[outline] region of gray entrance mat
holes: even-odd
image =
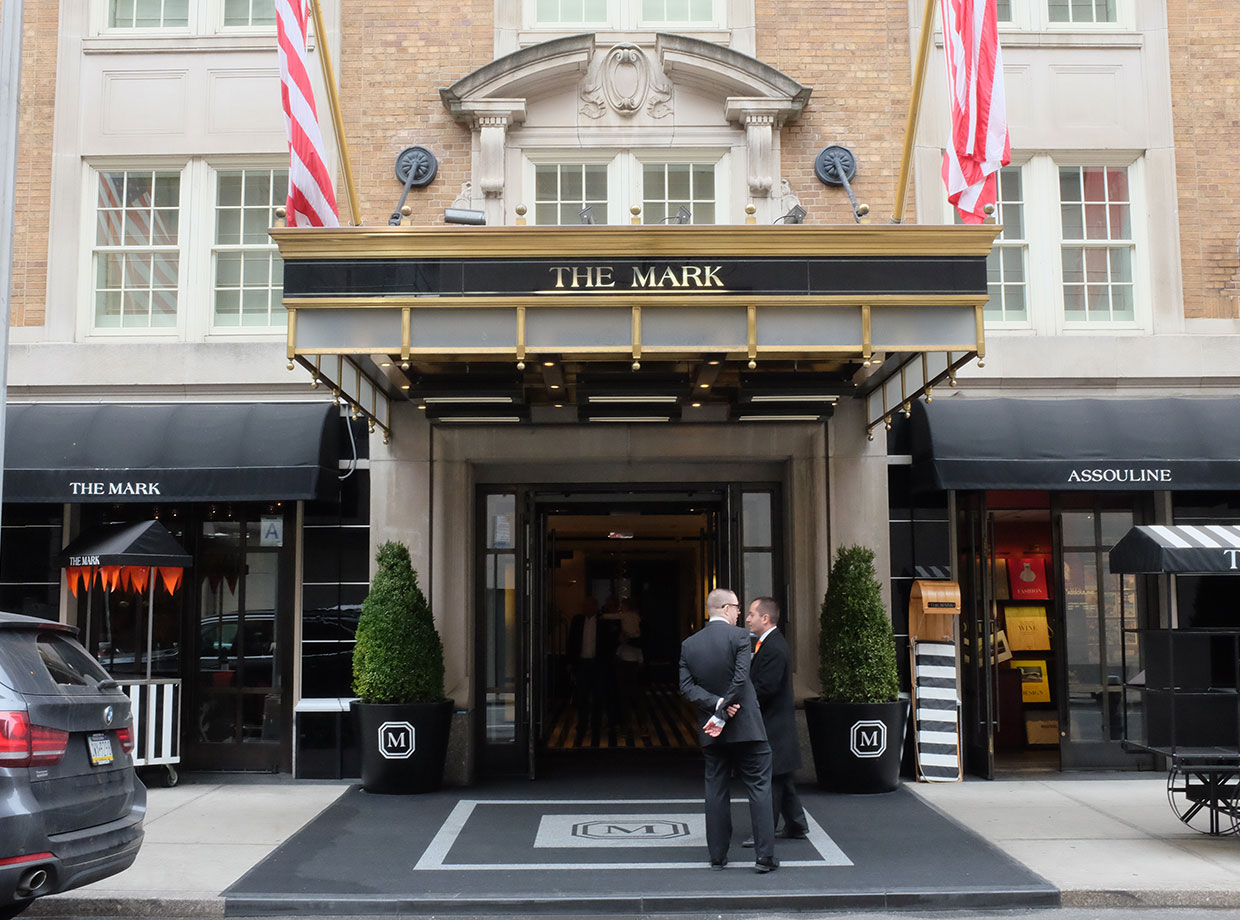
[[[807,839],[776,841],[781,870],[763,876],[752,872],[753,853],[739,845],[749,830],[748,808],[740,787],[734,793],[733,844],[725,871],[709,871],[705,844],[701,779],[688,771],[653,764],[616,776],[567,776],[548,780],[491,782],[419,796],[376,796],[355,787],[223,893],[226,915],[411,913],[632,913],[910,908],[1057,906],[1058,889],[903,789],[879,796],[842,796],[801,788],[812,829]]]

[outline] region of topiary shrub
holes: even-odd
[[[377,555],[378,568],[362,609],[356,632],[356,643],[353,655],[353,692],[365,703],[422,703],[444,699],[444,667],[442,643],[435,627],[431,610],[419,586],[407,546],[388,540],[379,549]]]
[[[830,572],[828,587],[821,610],[819,640],[819,675],[822,698],[831,701],[857,703],[891,702],[898,698],[899,684],[893,629],[884,607],[874,565],[874,551],[862,546],[840,547]]]

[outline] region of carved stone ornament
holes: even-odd
[[[581,86],[581,113],[591,118],[601,118],[609,108],[624,117],[631,117],[644,109],[653,118],[664,118],[672,112],[672,86],[657,61],[653,61],[639,46],[629,43],[621,43],[594,57]]]

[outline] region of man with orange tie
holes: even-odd
[[[804,810],[796,790],[794,775],[801,765],[800,747],[797,736],[789,650],[781,631],[777,629],[781,616],[779,606],[773,598],[763,596],[750,601],[745,620],[746,627],[756,637],[750,669],[750,677],[758,700],[772,753],[772,778],[771,799],[776,825],[782,815],[785,824],[775,834],[781,838],[804,838],[808,828]],[[753,846],[748,839],[742,845]]]

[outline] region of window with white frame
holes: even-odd
[[[1078,24],[1083,23],[1117,23],[1118,17],[1117,0],[1047,0],[1047,14],[1049,22],[1057,24],[1062,23]]]
[[[188,27],[189,21],[189,0],[109,0],[107,26],[113,29],[159,29]]]
[[[525,20],[528,27],[541,29],[590,26],[620,29],[675,26],[705,28],[722,28],[724,24],[724,0],[526,0]]]
[[[987,279],[990,298],[985,307],[985,320],[989,323],[1024,325],[1028,320],[1028,244],[1025,233],[1025,207],[1021,167],[1008,166],[1001,169],[998,176],[996,222],[1003,226],[987,260]],[[953,209],[956,224],[962,223],[958,212]]]
[[[214,327],[286,327],[287,313],[281,302],[283,275],[282,259],[268,232],[274,209],[286,201],[288,174],[286,169],[219,170],[216,175],[213,312]]]
[[[1133,227],[1127,168],[1095,166],[1060,166],[1059,174],[1062,245],[1062,278],[1065,321],[1096,323],[1131,322],[1135,320],[1133,265]]]
[[[154,168],[100,168],[91,175],[93,218],[89,273],[89,314],[83,306],[84,328],[97,335],[173,335],[193,341],[212,334],[247,335],[281,333],[287,326],[287,315],[282,303],[283,263],[268,233],[276,209],[287,197],[287,168],[212,163],[196,157],[176,168],[161,165]]]
[[[1135,13],[1132,0],[997,0],[996,5],[998,22],[1006,27],[1043,31],[1115,29],[1135,29]]]
[[[712,224],[716,223],[715,170],[713,164],[691,163],[647,163],[642,166],[642,201],[643,223],[654,224],[676,221],[697,224]],[[687,213],[688,219],[683,221],[679,216]]]
[[[162,30],[196,34],[210,34],[222,31],[255,30],[274,35],[275,17],[274,0],[95,0],[105,8],[95,15],[101,16],[103,29],[109,31],[155,32]]]
[[[608,168],[606,164],[555,163],[535,165],[535,223],[539,225],[566,225],[587,223],[608,224]]]
[[[274,0],[224,0],[223,13],[223,24],[226,28],[245,27],[274,26],[276,21],[275,17]]]
[[[174,170],[100,171],[97,182],[96,219],[94,247],[94,326],[99,329],[148,329],[176,327],[180,270],[180,173]]]
[[[1076,163],[1041,152],[1000,171],[996,219],[1003,226],[987,260],[989,298],[984,317],[989,328],[1030,331],[1050,335],[1074,331],[1130,331],[1149,327],[1148,283],[1136,254],[1148,245],[1143,206],[1138,197],[1144,165],[1139,158],[1131,163],[1108,163],[1106,157],[1083,152]]]
[[[722,194],[727,185],[720,172],[726,168],[727,156],[715,151],[680,151],[677,161],[666,161],[666,152],[632,151],[609,155],[598,152],[592,162],[578,162],[543,152],[527,153],[526,188],[533,187],[533,223],[541,225],[584,224],[583,210],[596,225],[629,223],[631,205],[640,208],[641,222],[646,225],[682,221],[695,224],[715,224],[728,210]]]

